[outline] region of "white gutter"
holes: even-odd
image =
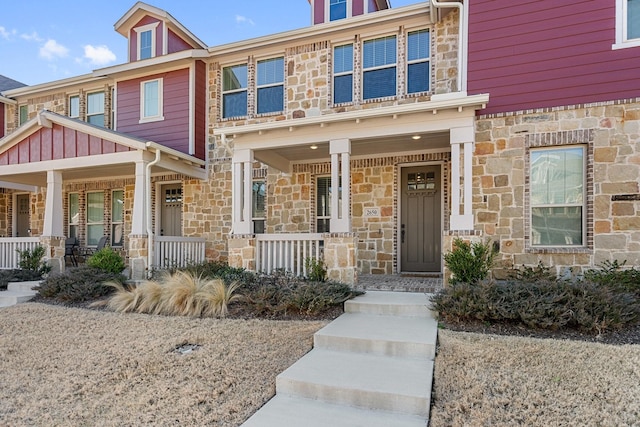
[[[466,93],[467,89],[467,71],[468,49],[468,7],[465,8],[463,3],[455,2],[441,2],[438,0],[431,0],[431,5],[436,8],[456,8],[459,12],[459,29],[458,52],[458,72],[457,87],[458,91]]]
[[[152,204],[151,195],[151,167],[160,162],[161,158],[161,150],[157,149],[155,152],[156,156],[154,160],[146,165],[145,188],[146,195],[145,196],[145,212],[147,220],[148,249],[147,266],[148,276],[151,272],[151,268],[153,259],[153,239],[152,214],[151,208]]]

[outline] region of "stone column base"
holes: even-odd
[[[250,234],[239,234],[237,235],[232,235],[228,237],[228,263],[230,267],[239,268],[243,268],[249,271],[255,271],[256,266],[255,262],[256,252],[256,239],[254,235]]]
[[[328,233],[324,235],[324,263],[327,270],[327,275],[329,280],[335,281],[351,285],[357,284],[358,277],[357,270],[357,249],[358,237],[356,233]]]
[[[51,272],[54,273],[63,272],[65,268],[65,236],[40,236],[40,243],[45,249],[45,259],[47,264],[51,266]]]
[[[129,265],[132,280],[142,280],[147,279],[149,266],[147,265],[148,255],[148,239],[146,235],[129,235],[129,247],[128,249]]]

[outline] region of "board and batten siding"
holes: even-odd
[[[615,39],[615,0],[560,0],[556,1],[514,0],[507,2],[492,0],[475,0],[469,3],[469,39],[468,94],[490,93],[490,100],[487,108],[478,113],[486,114],[634,98],[640,96],[640,47],[612,50]]]
[[[187,154],[189,154],[189,69],[182,69],[165,73],[151,75],[141,78],[118,82],[117,87],[117,115],[118,131],[155,142]],[[163,112],[164,120],[140,123],[140,82],[158,78],[163,78]]]

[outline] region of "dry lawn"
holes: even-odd
[[[0,309],[0,426],[126,426],[143,425],[166,426],[238,426],[269,399],[275,392],[275,377],[312,348],[312,335],[327,322],[198,319],[115,313],[63,307],[34,303]],[[188,354],[179,354],[173,350],[186,343],[199,344],[201,348]]]
[[[434,383],[435,397],[431,414],[431,426],[505,426],[514,425],[537,426],[640,426],[640,345],[619,346],[573,341],[502,336],[439,330],[439,348],[435,366]]]

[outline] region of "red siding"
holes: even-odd
[[[138,61],[137,42],[137,32],[134,30],[139,27],[157,22],[160,24],[156,27],[156,50],[155,55],[158,56],[162,55],[162,51],[163,41],[162,37],[163,35],[163,22],[155,18],[149,16],[145,16],[130,30],[129,43],[129,62]]]
[[[479,113],[492,113],[623,99],[640,96],[640,48],[612,50],[611,46],[615,43],[615,2],[598,0],[563,0],[552,2],[533,0],[512,0],[507,3],[497,0],[476,0],[470,2],[468,88],[469,94],[490,93],[488,108]]]
[[[314,14],[313,12],[314,20],[313,24],[320,24],[325,22],[324,11],[325,13],[325,6],[324,1],[326,0],[316,0],[313,2]]]
[[[15,164],[22,164],[49,160],[73,158],[110,153],[117,151],[131,151],[131,148],[109,141],[54,124],[52,128],[42,128],[22,140],[4,152],[0,154],[0,165]]]
[[[0,138],[4,137],[5,133],[6,124],[5,119],[6,121],[5,114],[5,104],[0,102]]]
[[[352,16],[356,16],[361,15],[364,13],[364,1],[362,0],[353,0],[352,3]]]
[[[173,53],[185,50],[193,49],[190,45],[169,29],[168,34],[168,54]]]
[[[117,115],[118,131],[156,142],[188,154],[189,146],[189,69],[183,69],[166,73],[147,76],[143,78],[119,82],[117,88]],[[139,124],[140,116],[140,82],[163,77],[163,96],[164,120]]]
[[[206,101],[207,85],[206,64],[199,60],[196,64],[195,103],[194,126],[195,156],[204,161],[206,154],[206,118],[207,114]]]

